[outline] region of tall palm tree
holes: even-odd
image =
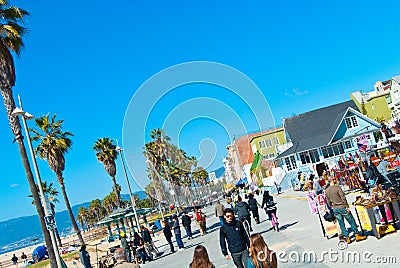
[[[65,120],[56,120],[56,115],[53,115],[50,120],[49,115],[45,115],[35,119],[35,123],[39,130],[31,129],[34,134],[32,140],[38,142],[35,152],[39,157],[47,161],[48,165],[53,172],[55,172],[58,182],[59,182],[64,199],[73,227],[81,244],[85,244],[79,228],[74,217],[66,191],[65,184],[63,176],[63,172],[65,168],[65,160],[64,155],[72,146],[72,141],[69,137],[74,135],[71,132],[62,132],[62,124]]]
[[[116,174],[116,166],[115,161],[117,157],[116,145],[113,144],[113,140],[107,137],[103,138],[99,138],[95,143],[93,148],[96,152],[96,156],[99,162],[103,163],[105,169],[111,178],[113,183],[113,189],[116,195],[117,199],[117,204],[118,208],[121,208],[120,195],[117,183],[115,178]]]
[[[21,25],[24,18],[30,14],[23,9],[16,7],[10,6],[7,0],[0,0],[0,87],[2,96],[6,110],[9,123],[14,136],[14,139],[17,143],[28,182],[33,196],[40,222],[44,238],[49,255],[51,268],[56,268],[57,266],[53,247],[51,241],[50,234],[46,227],[44,219],[44,212],[34,180],[22,136],[21,131],[21,126],[18,118],[13,116],[12,113],[15,108],[15,104],[13,96],[12,88],[15,84],[16,77],[13,57],[11,53],[15,53],[18,57],[24,45],[22,38],[28,30]]]
[[[53,215],[55,216],[55,203],[59,203],[59,201],[57,198],[57,197],[59,193],[57,189],[53,187],[53,182],[50,182],[48,186],[47,183],[47,181],[42,181],[42,187],[44,195],[48,198],[50,205],[51,210]],[[61,247],[62,247],[62,243],[57,228],[55,228],[55,232],[57,240],[58,246]],[[32,194],[27,197],[33,198],[33,196]],[[39,191],[39,188],[37,184],[36,186],[38,191]],[[32,202],[32,205],[34,205],[34,199]]]

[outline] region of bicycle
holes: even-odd
[[[271,220],[272,227],[275,231],[279,232],[279,224],[278,219],[276,215],[276,213],[277,209],[275,205],[278,203],[272,203],[267,207],[265,207],[265,211],[269,217],[269,220]]]
[[[271,212],[271,221],[274,231],[275,229],[278,233],[279,231],[279,223],[277,218],[275,212]]]

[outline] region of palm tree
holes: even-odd
[[[84,241],[73,214],[68,197],[66,192],[63,174],[65,167],[65,161],[64,154],[68,152],[72,145],[72,140],[68,137],[74,135],[69,132],[62,132],[62,124],[65,120],[60,120],[56,121],[56,115],[53,115],[50,120],[49,115],[47,115],[35,119],[36,126],[39,128],[39,131],[32,129],[31,130],[34,134],[31,140],[39,142],[39,143],[35,149],[35,153],[41,158],[47,161],[48,165],[53,172],[55,172],[58,182],[59,182],[64,199],[73,227],[81,244],[84,244]]]
[[[7,0],[0,0],[0,88],[6,110],[9,123],[14,136],[14,141],[17,142],[23,165],[30,188],[36,207],[50,260],[50,264],[52,268],[57,267],[54,251],[51,241],[50,234],[46,227],[44,219],[44,211],[40,201],[39,195],[36,187],[23,140],[19,118],[12,115],[12,113],[15,108],[15,104],[13,96],[12,88],[15,84],[16,77],[15,68],[12,52],[19,56],[24,44],[22,39],[27,31],[26,27],[21,26],[23,19],[30,14],[23,9],[16,7],[10,6]]]
[[[95,143],[93,148],[96,152],[96,156],[99,162],[103,163],[106,171],[110,176],[112,180],[113,184],[113,189],[117,198],[117,207],[121,209],[120,195],[118,187],[116,181],[115,177],[116,173],[116,166],[115,161],[117,157],[116,145],[113,144],[113,140],[107,137],[103,138],[99,138]]]
[[[59,203],[59,201],[57,198],[57,197],[59,193],[57,189],[53,187],[53,182],[50,182],[49,186],[48,184],[47,186],[47,181],[42,181],[42,187],[44,195],[48,198],[51,210],[53,215],[55,216],[55,203]],[[59,247],[62,247],[62,243],[57,228],[55,228],[55,232],[57,240]],[[27,197],[33,198],[33,196],[32,194]],[[39,191],[39,188],[37,184],[36,186],[38,191]],[[32,202],[32,206],[34,203],[34,199]]]
[[[84,207],[79,207],[78,210],[77,219],[80,223],[82,227],[83,231],[85,231],[85,227],[86,225],[86,230],[88,230],[88,222],[87,224],[88,210]]]

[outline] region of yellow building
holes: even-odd
[[[276,157],[280,151],[280,147],[286,143],[284,128],[280,127],[263,133],[250,139],[250,143],[252,150],[254,154],[258,151],[264,159],[271,159]]]
[[[391,110],[388,105],[390,102],[390,87],[378,87],[373,91],[368,93],[364,93],[364,94],[359,91],[351,93],[350,97],[354,102],[357,106],[361,113],[374,120],[378,122],[385,121],[389,121],[391,118]]]

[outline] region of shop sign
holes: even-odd
[[[324,194],[321,194],[317,196],[318,204],[320,207],[325,207],[325,205],[326,203]]]
[[[368,144],[368,139],[366,135],[362,135],[356,138],[357,141],[357,145],[360,152],[365,152],[370,149],[369,142]]]
[[[314,215],[318,214],[318,206],[316,198],[315,193],[311,192],[306,195],[310,210],[310,212]]]
[[[394,168],[400,166],[400,160],[395,160],[391,162],[390,162],[389,166],[390,164],[390,167]]]

